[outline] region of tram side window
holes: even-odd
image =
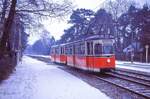
[[[85,53],[85,44],[83,43],[79,43],[81,44],[76,44],[75,47],[75,54],[80,55],[84,55]]]
[[[76,44],[75,47],[75,54],[79,54],[79,45]]]
[[[95,44],[94,49],[95,55],[101,55],[102,53],[102,44]]]
[[[72,55],[73,53],[73,47],[71,46],[67,46],[65,49],[65,54]]]
[[[62,51],[63,49],[63,54],[65,54],[65,50],[63,46]]]
[[[55,54],[54,49],[53,47],[51,50],[51,54]]]
[[[93,42],[87,42],[87,54],[89,55],[93,55]]]
[[[68,47],[66,45],[65,50],[65,54],[68,54]]]
[[[57,49],[55,47],[55,54],[57,54]]]
[[[85,53],[85,47],[84,43],[80,45],[80,54],[84,55]]]
[[[69,54],[72,55],[73,50],[71,45],[69,48]]]
[[[64,54],[64,49],[65,48],[61,47],[61,54]]]
[[[69,46],[65,47],[65,54],[69,54],[69,47],[67,47]]]
[[[53,52],[55,55],[56,53],[55,48],[54,47]]]
[[[59,54],[59,47],[55,49],[57,55],[58,54]]]
[[[55,50],[55,54],[57,54],[56,48],[53,50]]]
[[[53,48],[51,48],[50,54],[53,54]]]

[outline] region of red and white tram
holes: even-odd
[[[93,37],[89,37],[83,40],[81,40],[69,43],[52,46],[51,51],[51,59],[53,62],[62,63],[73,67],[82,69],[92,71],[96,71],[98,72],[102,70],[106,70],[115,69],[115,61],[114,46],[113,48],[114,43],[114,39],[112,38],[103,38],[99,36],[91,36]]]

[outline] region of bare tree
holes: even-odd
[[[115,40],[116,44],[115,42],[116,46],[116,49],[120,49],[120,47],[118,43],[120,43],[120,39],[122,39],[120,37],[121,35],[118,28],[119,28],[118,23],[118,19],[123,13],[127,12],[130,6],[135,4],[136,3],[132,0],[106,0],[108,1],[104,2],[103,6],[108,12],[112,14],[114,22],[114,26],[115,30],[114,32]]]
[[[2,0],[1,2],[0,0],[0,5],[1,19],[3,22],[3,26],[2,35],[0,39],[0,57],[2,57],[10,52],[10,49],[9,38],[11,34],[12,23],[13,23],[16,16],[20,17],[23,20],[21,21],[28,20],[30,20],[30,18],[28,18],[33,16],[37,18],[35,19],[40,19],[48,17],[53,18],[59,17],[69,14],[72,9],[71,10],[72,5],[70,1],[65,0],[61,2],[55,2],[52,0]],[[31,21],[27,21],[29,22]]]
[[[110,13],[111,13],[115,21],[116,21],[121,14],[127,12],[128,8],[133,4],[135,4],[133,0],[107,0],[103,3],[103,7]]]
[[[2,37],[0,43],[0,55],[2,56],[6,53],[4,52],[10,49],[9,47],[9,44],[8,39],[9,41],[9,36],[11,32],[10,32],[12,25],[15,15],[16,6],[17,0],[12,0],[11,3],[9,14],[5,22],[4,23],[3,32]]]

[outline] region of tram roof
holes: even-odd
[[[86,38],[84,39],[86,40],[91,40],[104,39],[114,39],[114,36],[108,35],[92,35],[94,36],[90,36]]]
[[[110,39],[114,39],[114,36],[106,35],[92,35],[94,36],[89,36],[85,38],[81,38],[81,40],[74,41],[62,44],[54,45],[52,46],[54,47],[67,45],[80,42],[85,41],[91,40],[89,41],[96,40],[101,40],[99,39],[103,40]]]

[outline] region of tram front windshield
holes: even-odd
[[[94,51],[96,56],[98,56],[104,54],[113,54],[114,53],[114,49],[112,45],[108,45],[104,44],[106,45],[99,44],[95,44]]]
[[[113,54],[114,50],[113,46],[111,45],[104,45],[103,48],[103,54]]]

